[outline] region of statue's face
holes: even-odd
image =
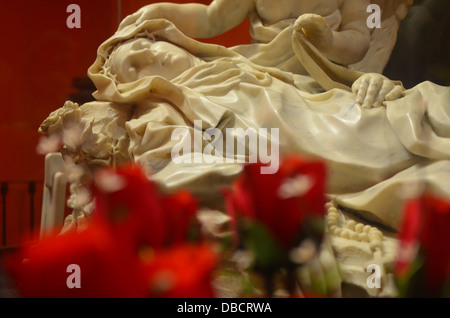
[[[117,76],[117,80],[122,83],[133,82],[145,76],[151,76],[158,75],[170,80],[174,78],[186,70],[194,66],[194,57],[186,51],[170,43],[163,41],[152,42],[148,39],[142,38],[138,38],[123,44],[115,50],[111,56],[111,72]]]

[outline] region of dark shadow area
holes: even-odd
[[[95,101],[95,98],[91,95],[96,91],[96,87],[88,76],[83,77],[78,77],[74,79],[72,83],[72,88],[76,91],[68,96],[68,99],[81,105],[88,102]]]
[[[346,283],[342,283],[342,298],[370,298],[370,297],[366,291],[360,287],[352,284]]]
[[[393,51],[389,62],[385,69],[384,74],[389,78],[395,80],[401,80],[406,88],[410,88],[424,81],[431,81],[439,85],[450,86],[450,1],[446,0],[415,0],[407,16],[400,26],[398,34],[398,39]]]
[[[18,292],[14,286],[12,281],[11,280],[5,273],[2,267],[2,263],[4,260],[4,258],[8,256],[8,255],[17,251],[17,247],[14,247],[10,248],[0,248],[0,298],[20,298],[20,296]]]

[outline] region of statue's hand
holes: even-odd
[[[368,73],[358,78],[352,85],[352,90],[356,96],[356,102],[364,108],[373,108],[382,106],[385,101],[395,100],[402,97],[404,89],[401,85],[396,85],[393,81],[378,73]]]
[[[330,27],[322,16],[311,13],[300,15],[300,17],[295,21],[294,28],[295,32],[300,32],[304,33],[307,39],[317,48],[321,51],[326,51],[332,46],[333,42],[333,35],[332,31]]]

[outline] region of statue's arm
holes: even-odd
[[[370,44],[370,30],[367,24],[367,8],[370,3],[368,0],[343,0],[341,10],[342,19],[340,31],[333,31],[333,41],[329,50],[324,52],[330,60],[334,61],[340,64],[347,65],[359,62],[366,54]]]
[[[332,30],[323,17],[314,13],[304,14],[298,18],[295,24],[295,30],[298,32],[303,32],[308,40],[326,57],[332,61],[342,65],[349,65],[359,62],[365,55],[369,47],[370,41],[370,31],[366,23],[366,10],[369,0],[343,0],[341,8],[342,21],[339,31]]]
[[[223,33],[237,26],[244,21],[250,12],[254,7],[254,0],[214,0],[209,6],[195,3],[184,4],[162,3],[158,3],[147,5],[123,20],[119,27],[119,30],[124,28],[132,24],[139,24],[147,20],[162,18],[166,19],[172,22],[185,34],[190,37],[197,38],[206,38],[215,36]]]

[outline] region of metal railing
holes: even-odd
[[[43,181],[0,181],[0,192],[2,205],[1,209],[2,221],[2,232],[1,247],[7,247],[7,229],[8,231],[7,222],[7,207],[8,195],[11,189],[11,185],[23,185],[27,186],[26,190],[29,200],[29,228],[31,233],[35,228],[35,219],[36,215],[35,206],[36,192],[39,184],[43,186]]]

